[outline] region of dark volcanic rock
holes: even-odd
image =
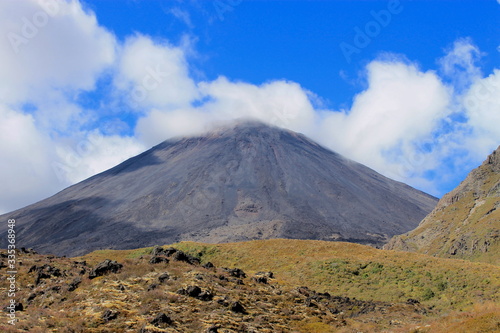
[[[186,290],[188,296],[193,297],[198,297],[201,293],[202,291],[200,290],[202,289],[197,286],[188,286]]]
[[[206,332],[209,333],[218,333],[219,331],[219,329],[220,327],[216,325],[214,325],[210,326],[209,328],[207,328]]]
[[[210,269],[215,268],[214,264],[210,262],[208,262],[203,265],[201,266],[206,269]]]
[[[113,311],[109,309],[105,310],[101,317],[106,322],[108,322],[117,318],[119,313],[117,311]]]
[[[36,274],[35,285],[38,285],[41,281],[43,279],[48,279],[52,277],[52,276],[57,277],[63,276],[60,270],[61,269],[59,269],[47,264],[41,266],[34,265],[29,268],[28,274],[29,273],[35,272]]]
[[[161,274],[158,278],[159,282],[162,283],[166,280],[168,280],[170,277],[168,273],[165,272]]]
[[[72,282],[68,284],[67,290],[69,291],[73,291],[76,290],[82,281],[81,277],[76,277]]]
[[[113,168],[70,187],[47,199],[2,216],[0,220],[17,219],[16,232],[21,246],[36,248],[41,253],[50,252],[60,255],[81,255],[100,248],[128,249],[189,240],[213,243],[257,239],[281,238],[347,241],[380,246],[393,236],[413,229],[434,208],[437,199],[403,184],[393,181],[362,165],[349,160],[319,145],[300,134],[254,122],[247,122],[213,131],[203,136],[166,141],[139,155],[128,160]],[[6,247],[7,224],[0,224],[0,247]]]
[[[252,278],[254,279],[253,280],[258,283],[265,284],[269,283],[268,282],[268,279],[264,276],[256,276]]]
[[[227,268],[223,268],[223,270],[227,271],[229,274],[230,275],[237,278],[245,278],[246,276],[245,272],[242,270],[238,268],[231,269]]]
[[[9,306],[4,307],[4,311],[8,313],[12,310],[17,312],[18,311],[23,311],[24,309],[23,303],[17,302],[16,303],[8,305]]]
[[[156,289],[158,286],[158,284],[154,283],[152,284],[150,284],[147,289],[147,291],[150,291]]]
[[[169,263],[169,259],[166,258],[162,256],[154,256],[150,259],[149,263],[153,264],[164,263]]]
[[[173,259],[177,261],[181,261],[186,262],[193,265],[198,264],[200,263],[200,259],[193,256],[187,254],[181,251],[176,251],[172,256]]]
[[[122,269],[123,265],[111,260],[107,259],[106,260],[97,265],[96,267],[89,272],[89,279],[91,279],[110,273],[117,273]]]
[[[246,311],[244,307],[240,302],[236,301],[237,302],[233,302],[230,306],[230,310],[236,313],[246,313]]]
[[[172,319],[164,313],[159,313],[150,323],[153,325],[159,327],[164,327],[173,323]]]

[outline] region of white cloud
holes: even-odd
[[[473,83],[463,98],[466,113],[469,119],[468,124],[472,129],[472,136],[468,137],[467,139],[471,152],[475,152],[478,156],[488,154],[492,147],[498,146],[500,140],[500,69],[495,69],[493,73],[486,78],[478,79]]]
[[[472,43],[472,41],[468,38],[463,38],[455,41],[452,47],[448,51],[444,57],[439,60],[440,65],[444,75],[452,80],[454,88],[460,91],[468,87],[472,82],[474,80],[481,77],[481,69],[475,65],[482,55],[478,47]]]
[[[0,147],[0,187],[5,190],[0,193],[0,213],[17,208],[43,198],[71,184],[76,178],[72,175],[55,172],[54,165],[66,166],[66,162],[58,153],[65,141],[79,142],[79,138],[86,135],[80,128],[87,124],[88,113],[73,101],[81,91],[93,89],[98,78],[115,61],[116,43],[114,36],[98,24],[93,13],[85,11],[77,1],[41,1],[29,0],[24,1],[6,0],[0,2],[0,58],[0,124],[1,130],[0,139],[3,143]],[[95,164],[94,159],[105,165],[106,159],[103,153],[100,157],[86,156],[80,168],[94,170],[103,169]],[[136,152],[121,149],[121,157],[110,160],[106,167],[111,167],[116,161]]]
[[[186,25],[187,26],[192,29],[194,26],[191,19],[189,12],[178,7],[173,7],[175,8],[170,9],[169,12],[171,14]]]
[[[83,180],[91,176],[106,170],[122,162],[127,158],[138,154],[145,150],[144,146],[131,137],[121,137],[116,135],[104,136],[100,132],[94,131],[85,135],[81,140],[66,143],[60,142],[56,148],[58,158],[56,163],[52,163],[52,167],[59,179],[72,184]]]
[[[321,127],[321,136],[319,140],[342,154],[367,165],[394,178],[407,180],[409,171],[419,171],[425,167],[420,159],[416,159],[416,148],[412,143],[426,139],[436,128],[440,120],[447,116],[449,112],[447,108],[450,98],[450,93],[434,72],[422,72],[414,65],[409,65],[399,62],[384,62],[374,61],[368,65],[368,88],[355,97],[351,110],[344,112],[326,112]]]
[[[13,208],[29,204],[56,191],[59,187],[55,176],[51,171],[50,161],[56,156],[51,147],[51,139],[37,130],[33,116],[25,115],[0,105],[0,143],[0,154],[2,162],[0,164],[0,181],[2,190],[0,194],[0,212],[4,212]]]
[[[149,37],[138,35],[128,39],[123,47],[119,61],[118,72],[115,81],[115,85],[127,95],[127,99],[132,106],[141,107],[154,107],[173,108],[187,106],[198,96],[196,85],[189,75],[189,70],[183,49],[171,45],[166,42],[160,43],[153,42]]]
[[[0,1],[0,30],[5,38],[0,38],[0,77],[5,78],[0,83],[0,94],[6,102],[14,102],[44,99],[47,92],[54,88],[63,90],[78,89],[89,89],[93,87],[97,75],[114,61],[115,51],[114,37],[98,25],[94,14],[85,12],[77,1],[42,1],[28,0],[24,1],[10,0]],[[48,7],[40,6],[44,3],[49,3]]]
[[[301,88],[297,83],[284,81],[275,81],[263,84],[259,86],[241,82],[232,82],[224,77],[220,77],[214,81],[199,83],[199,94],[209,100],[198,107],[189,107],[172,110],[155,109],[139,121],[136,129],[138,137],[149,145],[160,142],[167,137],[196,134],[205,131],[215,123],[219,124],[242,118],[254,118],[272,124],[307,133],[311,132],[315,117],[315,113],[310,101],[310,93]]]

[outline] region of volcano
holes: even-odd
[[[73,256],[104,248],[126,249],[165,244],[186,240],[213,243],[275,238],[310,239],[353,242],[382,247],[392,236],[412,230],[436,205],[437,199],[402,183],[391,180],[364,166],[327,149],[298,133],[254,122],[241,122],[235,125],[220,128],[201,136],[168,140],[112,168],[65,189],[49,198],[2,216],[0,220],[16,219],[16,246],[30,247],[40,252]],[[0,227],[2,247],[7,247],[6,222]]]

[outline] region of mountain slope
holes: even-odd
[[[362,165],[349,160],[316,144],[302,135],[254,122],[247,122],[213,131],[204,136],[167,141],[109,170],[68,188],[49,198],[1,217],[2,219],[15,218],[17,222],[17,241],[19,245],[57,254],[76,255],[102,248],[124,249],[189,240],[208,242],[222,242],[274,238],[341,240],[381,246],[392,236],[412,229],[436,204],[437,199],[401,183],[393,181]],[[5,226],[1,225],[0,232],[5,233]]]
[[[459,258],[500,264],[500,146],[484,162],[481,166],[472,171],[464,181],[455,189],[443,197],[431,214],[426,217],[415,230],[399,236],[395,236],[384,248],[388,249],[412,251],[449,258]]]

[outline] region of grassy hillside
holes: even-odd
[[[16,326],[8,325],[6,317],[0,324],[0,331],[42,333],[49,332],[212,332],[225,333],[248,332],[302,332],[307,333],[346,332],[496,332],[500,327],[500,267],[482,263],[429,257],[421,254],[379,250],[366,246],[349,243],[277,239],[217,245],[186,242],[172,245],[187,254],[184,258],[199,258],[191,262],[168,255],[153,256],[151,248],[131,250],[101,250],[76,259],[18,252],[18,267],[16,300],[23,304],[23,310],[16,313],[18,321]],[[106,259],[116,260],[123,265],[118,271],[92,278],[92,268]],[[4,277],[0,282],[0,302],[6,306],[9,283]],[[193,296],[186,291],[198,287],[203,296]],[[162,257],[166,262],[152,263],[151,258]],[[208,262],[214,263],[215,267],[205,266]]]
[[[435,208],[420,224],[417,228],[405,234],[393,238],[384,248],[391,249],[417,252],[447,258],[457,258],[483,262],[500,265],[500,147],[479,167],[471,172],[467,178],[454,190],[443,197]]]
[[[420,254],[378,250],[371,247],[351,243],[293,240],[268,240],[239,243],[209,245],[185,242],[174,245],[190,253],[200,255],[203,262],[210,261],[221,266],[237,266],[252,272],[267,270],[274,271],[282,283],[294,285],[306,285],[318,290],[367,300],[378,300],[390,302],[405,301],[409,298],[416,299],[427,305],[440,310],[453,309],[462,309],[474,303],[489,301],[500,302],[500,267],[481,263],[474,263],[466,261],[436,258]]]

